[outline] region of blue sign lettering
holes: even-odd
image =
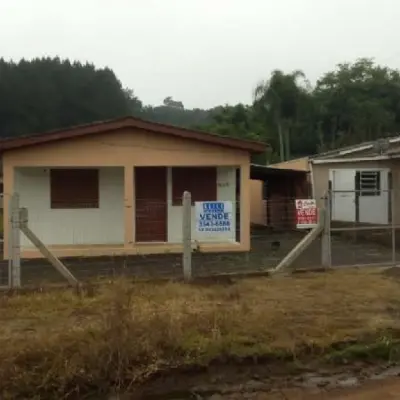
[[[203,205],[203,212],[221,211],[222,213],[224,210],[224,203],[222,202],[204,202]]]

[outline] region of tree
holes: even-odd
[[[320,138],[320,148],[325,149],[379,138],[390,132],[395,132],[399,128],[400,118],[399,110],[400,98],[400,77],[398,71],[376,65],[371,59],[358,59],[354,64],[347,63],[339,64],[336,70],[326,73],[317,83],[314,93],[315,100],[320,106],[318,118],[323,132]]]
[[[130,114],[133,100],[127,96],[127,92],[123,90],[120,82],[109,68],[96,69],[92,64],[83,64],[57,58],[42,58],[29,61],[23,60],[17,63],[6,61],[0,58],[0,137],[9,137],[30,134],[69,126],[114,118]]]
[[[165,98],[163,102],[164,106],[169,107],[175,108],[184,109],[184,106],[182,102],[180,101],[176,101],[170,96],[169,96]]]
[[[56,58],[43,58],[10,63],[0,58],[0,137],[23,135],[85,123],[130,115],[151,121],[204,130],[222,135],[245,139],[260,140],[272,146],[273,152],[252,158],[254,162],[267,163],[313,154],[317,152],[392,135],[400,131],[400,72],[377,64],[373,60],[364,58],[351,63],[343,63],[323,75],[313,89],[301,71],[287,73],[279,70],[273,71],[269,79],[258,84],[252,104],[221,105],[210,109],[185,109],[182,102],[173,100],[172,96],[166,97],[161,105],[144,105],[131,88],[123,88],[113,71],[107,68],[100,69],[89,63],[84,64]]]
[[[303,72],[298,70],[288,74],[286,74],[279,70],[275,70],[268,81],[260,82],[257,86],[254,93],[254,107],[264,118],[266,124],[271,126],[276,130],[279,141],[279,152],[281,161],[289,159],[291,154],[290,137],[290,132],[294,127],[298,120],[300,105],[301,101],[307,96],[305,88],[300,86],[299,81],[301,79],[305,80],[305,76]]]
[[[236,138],[269,142],[267,131],[259,119],[258,119],[253,107],[242,104],[236,104],[238,105],[232,106],[217,107],[213,111],[213,121],[206,125],[195,126],[195,128],[205,130],[219,135],[226,136],[236,137]],[[268,153],[252,157],[252,161],[258,163],[266,163],[276,160],[271,158],[273,155],[268,152]]]
[[[131,89],[126,88],[125,90],[124,88],[124,92],[129,109],[129,113],[134,116],[141,116],[143,112],[143,104],[141,100],[136,96],[135,95],[133,90]]]

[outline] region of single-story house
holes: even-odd
[[[331,191],[331,217],[333,221],[354,222],[374,224],[388,224],[392,218],[391,203],[400,204],[400,136],[363,143],[335,150],[309,157],[309,163],[314,195],[320,207],[324,205],[324,197],[329,189]],[[400,208],[395,214],[395,222],[400,224]],[[393,188],[393,196],[389,193]]]
[[[252,164],[250,173],[251,179],[251,223],[255,225],[262,225],[277,229],[293,229],[296,227],[295,198],[309,198],[311,195],[308,172],[300,170],[294,170],[286,168],[276,168],[270,165],[268,166]]]
[[[250,154],[263,152],[267,149],[264,144],[149,122],[130,117],[95,123],[26,137],[0,141],[5,199],[4,204],[4,257],[8,257],[9,232],[7,225],[9,218],[9,203],[6,198],[13,193],[19,193],[20,206],[28,209],[30,229],[59,257],[178,252],[182,251],[182,195],[185,190],[192,192],[192,201],[231,201],[237,209],[232,218],[233,229],[226,231],[203,234],[195,229],[195,210],[192,206],[192,239],[198,243],[201,251],[249,251],[250,245]],[[28,258],[40,257],[38,250],[21,234],[21,246],[22,256]]]

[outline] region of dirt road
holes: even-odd
[[[367,400],[386,399],[384,400],[399,399],[400,397],[400,379],[399,378],[386,381],[381,381],[369,382],[359,388],[345,389],[338,389],[327,394],[323,397],[315,397],[315,399],[340,400]],[[313,397],[306,397],[309,399],[313,399]]]
[[[232,393],[226,396],[215,395],[210,397],[210,400],[237,400],[241,399],[258,400],[375,400],[379,399],[390,400],[400,399],[400,378],[381,381],[371,381],[357,388],[339,389],[335,389],[328,391],[321,389],[276,389],[268,393]]]
[[[178,400],[182,399],[235,400],[373,400],[377,399],[391,400],[400,399],[400,366],[395,365],[387,366],[368,366],[357,365],[335,369],[323,369],[317,372],[308,372],[298,375],[285,376],[281,375],[271,375],[261,376],[262,366],[257,366],[252,372],[252,379],[242,379],[245,377],[249,378],[251,369],[240,371],[245,375],[235,374],[220,376],[221,369],[209,370],[214,374],[198,375],[185,375],[166,378],[160,378],[159,382],[155,381],[137,397],[126,397],[130,400],[138,398],[142,399],[160,400],[171,399]]]

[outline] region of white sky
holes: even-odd
[[[167,95],[183,102],[186,107],[209,107],[226,103],[250,102],[255,85],[259,80],[268,78],[273,69],[282,69],[288,72],[301,68],[312,82],[323,73],[331,69],[339,62],[352,61],[359,57],[374,57],[377,62],[400,69],[399,23],[400,19],[400,0],[112,0],[0,0],[0,57],[16,59],[40,56],[55,56],[92,62],[97,66],[110,66],[125,86],[132,88],[144,103],[159,104]]]

